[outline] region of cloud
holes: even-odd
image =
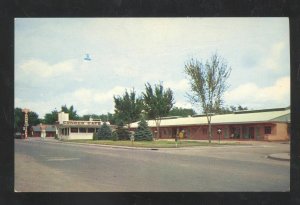
[[[270,53],[262,63],[262,68],[266,68],[272,71],[278,71],[284,68],[285,70],[285,67],[283,67],[281,62],[282,60],[285,56],[288,49],[286,49],[286,43],[284,42],[278,42],[274,44],[268,52]],[[285,61],[284,61],[285,63],[287,62]]]
[[[35,99],[29,99],[18,97],[15,98],[15,107],[28,108],[33,111],[39,114],[41,118],[47,113],[51,112],[56,108],[59,112],[62,105],[66,105],[69,106],[73,105],[75,109],[79,115],[90,114],[94,113],[95,114],[101,114],[109,112],[113,112],[114,107],[113,96],[116,95],[122,95],[125,91],[126,87],[116,86],[109,90],[102,91],[97,89],[80,88],[70,93],[62,93],[58,94],[53,98],[49,98],[49,96],[46,96]]]
[[[164,81],[164,86],[173,89],[177,106],[186,107],[184,94],[189,88],[188,81],[184,79],[183,70],[185,61],[190,57],[195,57],[206,60],[215,50],[226,59],[233,69],[229,84],[235,87],[226,94],[231,105],[242,101],[248,108],[252,102],[253,107],[265,103],[272,107],[283,99],[280,89],[279,81],[277,86],[274,79],[289,75],[287,69],[289,69],[288,18],[256,18],[219,18],[129,18],[59,19],[30,19],[17,19],[15,37],[16,44],[15,61],[16,65],[15,92],[18,104],[30,106],[40,112],[48,112],[65,104],[68,106],[73,105],[79,113],[103,113],[113,110],[113,95],[122,95],[126,87],[130,88],[134,87],[139,95],[144,89],[144,85],[147,81],[152,85]],[[83,61],[84,53],[90,53],[92,61]],[[276,86],[276,94],[268,96],[269,101],[264,100],[266,93],[273,93]],[[249,90],[249,94],[244,94],[245,90]],[[260,84],[265,87],[259,88]]]
[[[165,88],[169,88],[174,91],[177,92],[175,91],[180,91],[184,92],[188,91],[189,87],[189,84],[187,79],[181,79],[183,80],[175,81],[165,81],[163,84]]]
[[[126,88],[127,90],[129,89],[124,87],[118,86],[117,86],[115,87],[110,90],[103,92],[102,92],[95,94],[94,99],[94,101],[99,102],[111,101],[113,104],[113,96],[116,95],[122,95],[125,91]]]
[[[93,99],[94,93],[93,95],[93,90],[88,89],[84,88],[81,88],[77,90],[72,93],[72,96],[76,102],[79,102],[83,104],[86,104],[90,103]]]
[[[21,70],[26,74],[33,76],[38,77],[46,78],[53,77],[72,72],[74,69],[74,60],[69,60],[54,64],[50,64],[44,61],[37,59],[31,59],[20,65]]]
[[[254,83],[248,83],[241,85],[234,89],[230,91],[226,92],[224,96],[226,104],[231,105],[241,105],[246,106],[253,109],[258,108],[269,107],[269,105],[280,106],[286,106],[290,104],[290,77],[282,77],[277,80],[273,85],[264,87],[259,87]]]

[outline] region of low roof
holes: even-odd
[[[254,110],[237,112],[230,114],[213,115],[211,119],[211,124],[241,124],[252,123],[275,122],[290,122],[290,109],[282,108],[278,108],[276,109]],[[202,115],[201,116],[187,117],[183,117],[172,119],[162,119],[160,126],[180,126],[203,125],[207,125],[207,117]],[[155,127],[155,120],[148,120],[148,127]],[[131,128],[136,128],[138,125],[138,121],[130,125]]]
[[[56,129],[55,125],[45,125],[47,126],[46,129],[46,133],[47,131],[50,132],[55,132],[56,130]],[[33,131],[36,132],[41,132],[41,130],[40,125],[35,125],[37,126],[32,126]]]

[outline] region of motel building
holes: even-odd
[[[58,115],[58,122],[57,126],[58,130],[58,138],[61,139],[67,140],[74,139],[93,139],[93,134],[96,133],[102,124],[103,123],[99,120],[94,120],[90,118],[90,120],[88,121],[81,121],[69,120],[69,113],[59,112]],[[109,124],[108,121],[107,124]]]
[[[212,129],[212,140],[219,140],[219,136],[221,140],[247,140],[270,141],[285,141],[289,140],[290,110],[289,108],[278,108],[274,109],[254,110],[233,112],[232,114],[226,114],[212,115],[211,121]],[[166,117],[161,120],[160,129],[160,139],[170,139],[174,138],[182,131],[184,139],[197,140],[208,140],[208,128],[207,117],[204,115],[195,115],[188,117]],[[154,120],[148,120],[148,127],[152,130],[153,136],[157,134],[155,122]],[[130,125],[131,129],[134,130],[138,127],[138,121]]]

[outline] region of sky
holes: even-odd
[[[222,57],[232,69],[231,74],[227,82],[230,86],[224,94],[224,106],[239,105],[253,109],[259,109],[285,107],[290,106],[290,69],[289,36],[289,18],[190,18],[185,18],[15,18],[15,107],[28,108],[38,114],[40,118],[54,110],[60,111],[62,105],[73,106],[79,115],[114,113],[114,105],[113,96],[123,95],[126,90],[134,89],[139,97],[145,89],[145,83],[149,82],[153,86],[161,82],[165,88],[169,88],[174,92],[175,106],[185,108],[192,108],[200,114],[201,110],[198,106],[191,104],[186,96],[190,91],[188,77],[184,72],[184,65],[192,58],[205,62],[215,53]],[[84,60],[86,54],[90,55],[91,61]]]

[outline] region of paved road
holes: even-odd
[[[249,191],[290,191],[290,166],[288,161],[279,161],[266,158],[267,154],[289,152],[289,145],[280,143],[264,143],[252,146],[203,147],[197,148],[173,149],[146,150],[126,149],[59,143],[30,139],[31,140],[15,140],[15,190],[21,192],[58,192],[62,191],[71,192],[104,192],[108,191],[117,192],[163,192],[167,191],[176,192],[186,191],[191,192],[214,191],[229,192],[236,191],[240,192]]]

